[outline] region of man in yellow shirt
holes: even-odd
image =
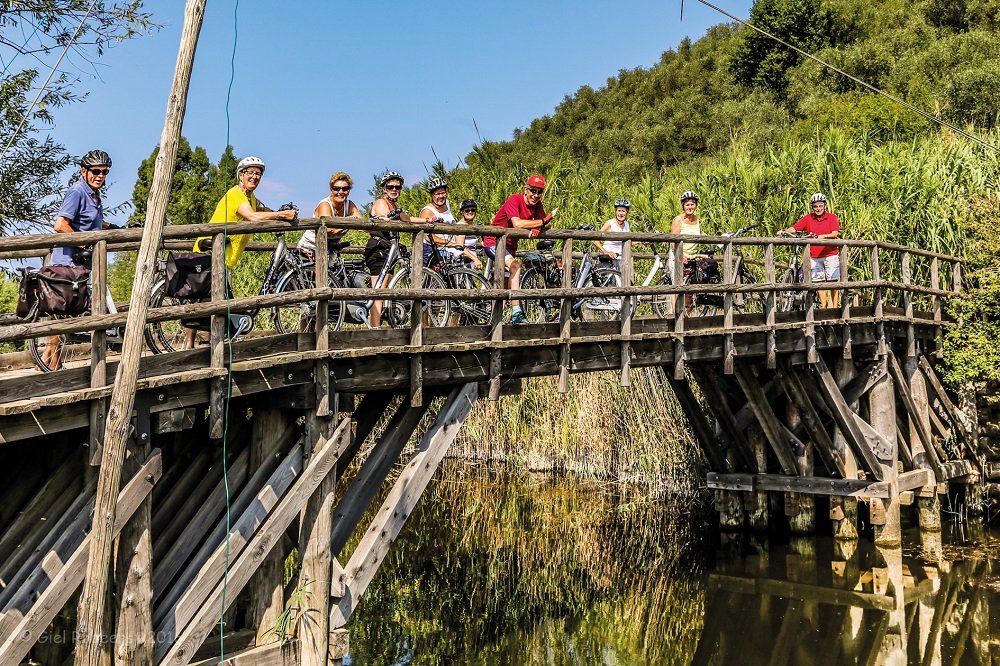
[[[257,200],[253,192],[259,184],[266,167],[263,161],[255,156],[249,156],[242,159],[237,166],[237,176],[239,183],[227,191],[217,205],[210,220],[211,223],[233,224],[244,221],[293,220],[297,214],[295,210],[272,211]],[[250,239],[250,234],[234,234],[227,239],[226,256],[226,266],[231,270],[235,267]],[[195,241],[194,252],[204,252],[202,243],[210,237],[200,237]]]

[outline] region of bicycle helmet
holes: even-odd
[[[384,187],[389,181],[394,180],[399,180],[402,185],[405,182],[402,176],[398,173],[390,170],[391,171],[386,171],[380,179],[379,183],[381,187]]]
[[[112,161],[108,153],[102,150],[96,149],[88,152],[82,157],[80,163],[81,167],[86,168],[97,166],[103,166],[112,167]]]
[[[682,204],[689,200],[693,200],[696,202],[700,201],[698,195],[693,191],[684,191],[680,197],[680,203]]]
[[[433,177],[428,180],[426,185],[426,189],[428,193],[432,193],[436,190],[448,187],[448,183],[443,178],[437,177]]]
[[[631,204],[629,200],[625,198],[618,198],[614,203],[615,208],[623,207],[627,209],[631,209]]]
[[[822,193],[814,193],[810,199],[810,203],[823,202],[827,202],[827,196]]]
[[[238,176],[245,170],[250,167],[260,167],[262,175],[265,170],[266,166],[260,158],[255,156],[247,156],[240,160],[237,166],[236,172]]]
[[[458,210],[463,211],[469,209],[478,210],[478,203],[473,199],[463,199]]]

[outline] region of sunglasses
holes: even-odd
[[[330,189],[334,192],[348,192],[352,189],[351,188],[350,186],[331,186]]]
[[[462,209],[461,213],[468,214],[476,214],[478,211],[478,209],[472,208],[468,208],[466,209]]]
[[[533,194],[540,195],[544,192],[544,188],[526,187],[527,191]]]
[[[110,172],[110,168],[99,169],[101,168],[88,168],[88,172],[94,175],[102,175],[106,176]]]
[[[388,185],[384,186],[385,191],[386,190],[393,191],[401,191],[402,187],[401,185]]]

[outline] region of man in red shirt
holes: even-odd
[[[491,225],[507,228],[525,229],[542,231],[548,227],[556,210],[547,215],[541,202],[542,195],[546,186],[546,182],[543,176],[536,174],[528,177],[523,192],[512,194],[495,215]],[[509,273],[509,289],[520,289],[521,263],[515,258],[519,238],[507,237],[503,255],[504,264]],[[491,258],[497,261],[497,237],[487,235],[483,242],[485,252]],[[518,301],[513,301],[511,323],[524,325],[527,321]]]
[[[791,227],[784,230],[785,233],[800,232],[808,232],[820,239],[836,239],[839,235],[840,225],[838,217],[827,210],[827,197],[820,192],[811,196],[811,213],[801,218]],[[810,247],[812,282],[839,281],[841,276],[839,247],[814,245]],[[840,290],[820,290],[819,295],[820,307],[839,307]]]

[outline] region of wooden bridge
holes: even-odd
[[[100,640],[108,655],[128,664],[217,663],[223,649],[229,664],[325,664],[345,656],[346,625],[420,495],[477,401],[517,392],[524,379],[551,375],[565,393],[574,373],[612,371],[629,387],[633,367],[657,367],[683,408],[709,468],[724,528],[763,528],[786,521],[793,533],[815,532],[818,511],[828,511],[837,538],[857,539],[860,503],[880,545],[899,546],[901,505],[917,504],[924,529],[939,529],[938,494],[997,475],[998,463],[980,455],[972,428],[939,381],[933,366],[944,328],[943,301],[961,290],[961,262],[946,255],[870,241],[812,241],[839,247],[844,270],[840,283],[811,283],[808,241],[770,238],[680,237],[664,234],[551,231],[546,236],[562,240],[563,289],[512,291],[504,288],[501,266],[488,290],[395,290],[391,298],[420,304],[430,299],[483,300],[494,304],[489,325],[429,327],[416,306],[408,328],[329,330],[329,303],[386,295],[385,290],[316,288],[226,301],[220,224],[165,228],[165,241],[187,247],[196,235],[214,235],[212,301],[147,310],[147,322],[211,316],[209,347],[139,357],[131,435],[110,531],[117,540]],[[0,341],[22,344],[29,338],[93,330],[89,362],[46,374],[13,367],[24,353],[6,355],[9,369],[0,379],[0,666],[19,664],[29,655],[44,664],[64,662],[93,600],[76,598],[87,569],[102,447],[119,357],[108,353],[103,331],[125,325],[126,313],[107,315],[96,298],[92,316],[0,326]],[[572,251],[608,237],[623,241],[622,284],[597,291],[627,304],[613,321],[573,321],[572,300],[595,292],[572,288]],[[682,261],[673,262],[673,284],[635,285],[650,263],[649,244],[666,244],[680,260],[680,240],[719,244],[723,281],[712,285],[682,285]],[[95,243],[94,292],[104,293],[107,253],[135,250],[142,229],[0,239],[0,258],[39,256],[58,244]],[[326,284],[328,228],[391,229],[413,236],[412,284],[419,284],[424,234],[451,227],[324,218],[287,223],[240,223],[246,233],[317,229],[316,284]],[[316,330],[280,335],[264,329],[233,343],[226,339],[226,314],[295,303],[313,303]],[[557,322],[516,326],[503,323],[504,300],[544,296],[562,304]],[[693,317],[683,307],[686,294],[720,294],[719,314]],[[782,253],[802,253],[805,282],[779,283]],[[734,266],[741,253],[755,264],[759,283],[737,282]],[[819,309],[815,297],[821,286],[844,294],[838,309]],[[670,317],[654,317],[645,305],[652,296],[669,298]],[[779,293],[801,293],[802,308],[779,312]],[[527,236],[526,232],[478,226],[476,235]]]

